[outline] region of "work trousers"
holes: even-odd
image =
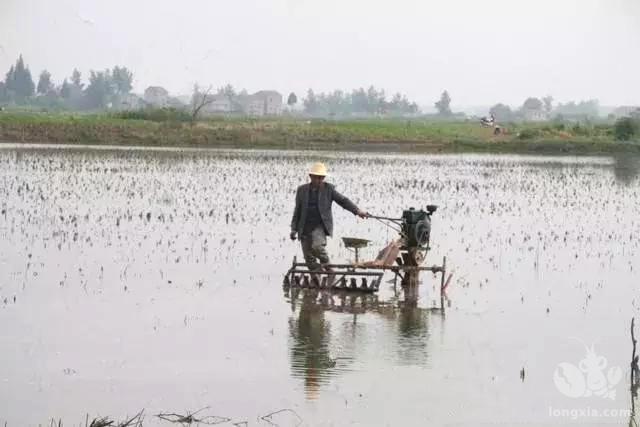
[[[304,258],[310,271],[318,271],[321,269],[322,265],[329,264],[329,258],[326,249],[326,243],[327,243],[325,230],[323,225],[319,225],[313,229],[310,234],[303,234],[301,237],[301,244]]]

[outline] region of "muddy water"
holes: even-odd
[[[0,158],[0,426],[47,425],[53,416],[68,425],[84,425],[86,414],[122,419],[145,408],[145,425],[170,425],[152,415],[203,410],[196,415],[228,417],[227,425],[366,425],[629,425],[630,319],[638,314],[639,163],[633,158],[595,158],[456,155],[439,156],[232,151],[202,151],[83,149],[2,146]],[[436,278],[424,274],[417,299],[408,299],[387,277],[378,295],[366,297],[282,289],[282,275],[300,248],[287,239],[295,187],[305,181],[305,168],[317,159],[327,162],[333,184],[362,208],[381,216],[398,216],[404,208],[437,204],[428,264],[439,264],[445,256],[453,278],[441,308]],[[371,259],[396,233],[377,221],[360,219],[334,206],[335,235],[327,244],[334,261],[343,262],[354,256],[341,245],[340,236],[363,237],[374,242],[362,255]]]

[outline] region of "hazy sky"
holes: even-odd
[[[285,95],[294,90],[301,98],[310,86],[317,92],[374,85],[391,93],[401,91],[422,105],[431,105],[445,88],[450,91],[453,107],[503,102],[519,106],[527,96],[553,95],[559,101],[599,98],[602,104],[640,104],[640,0],[185,0],[0,0],[0,71],[2,77],[21,52],[35,77],[46,67],[58,83],[77,66],[86,77],[88,70],[123,65],[134,71],[134,90],[140,92],[150,85],[162,85],[174,94],[189,93],[194,82],[217,87],[227,82],[250,91],[274,88]]]

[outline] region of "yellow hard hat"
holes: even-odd
[[[318,162],[314,164],[313,165],[308,173],[311,175],[321,176],[325,176],[327,175],[327,171],[326,167],[324,163]]]

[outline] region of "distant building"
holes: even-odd
[[[238,103],[241,107],[243,113],[252,116],[274,116],[282,114],[283,102],[283,98],[281,94],[275,91],[264,90],[266,91],[259,91],[252,95],[242,95],[238,97]]]
[[[231,101],[227,95],[219,94],[214,95],[210,95],[208,99],[212,101],[203,108],[203,112],[210,113],[229,113],[233,111],[233,105]]]
[[[283,96],[276,91],[264,90],[266,91],[259,91],[252,96],[263,103],[263,115],[280,115],[282,111],[283,101]]]
[[[167,90],[159,86],[150,86],[145,90],[144,97],[144,101],[151,106],[160,108],[168,106],[169,102],[169,94]]]
[[[543,110],[524,108],[522,110],[522,115],[524,120],[530,122],[540,122],[548,120],[548,114]]]
[[[283,106],[283,98],[281,94],[275,91],[260,91],[250,95],[243,91],[238,95],[231,97],[227,95],[219,93],[214,95],[209,95],[208,99],[212,101],[202,108],[203,114],[242,114],[252,116],[276,116],[282,114]]]
[[[114,102],[113,108],[123,110],[136,110],[141,108],[144,106],[144,102],[137,94],[130,93],[119,96],[117,101]]]

